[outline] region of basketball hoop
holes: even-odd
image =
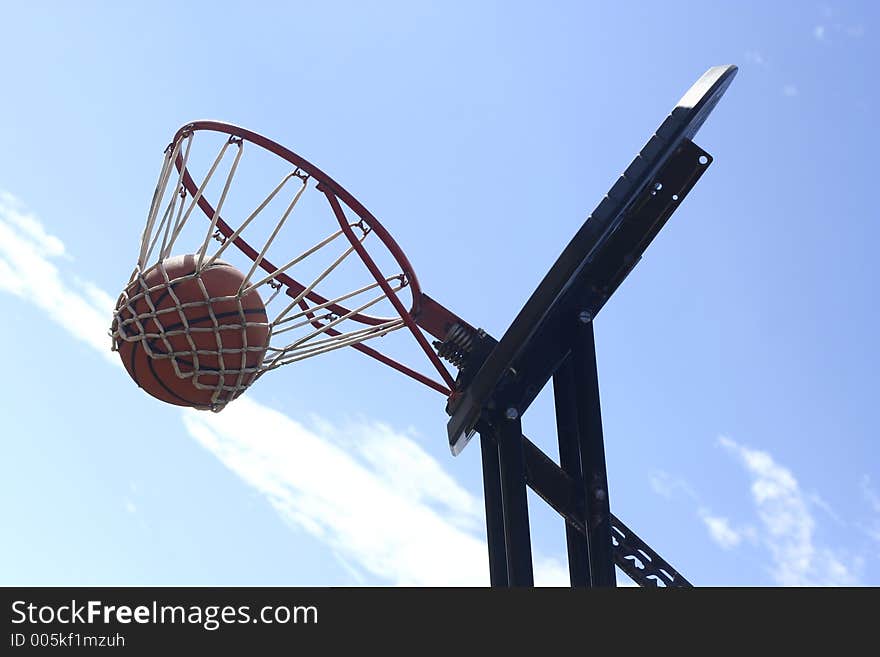
[[[268,371],[343,347],[353,348],[446,395],[452,394],[456,381],[440,358],[454,362],[454,343],[447,343],[450,333],[464,337],[476,333],[472,327],[422,293],[418,280],[404,253],[380,222],[341,186],[321,170],[283,146],[250,130],[217,121],[196,121],[178,129],[167,149],[141,240],[137,263],[126,290],[159,264],[181,254],[194,254],[197,273],[234,259],[244,275],[238,297],[259,292],[267,310],[268,342],[263,360],[232,393],[214,398],[213,410],[220,410],[247,386]],[[430,377],[367,343],[404,328],[410,331],[436,372]],[[149,340],[155,333],[129,330],[157,317],[134,312],[130,293],[123,292],[111,332],[116,350],[126,342]],[[439,356],[428,341],[423,329],[444,344]],[[245,173],[252,158],[259,173]],[[382,307],[387,315],[372,314]],[[341,289],[334,278],[348,285]],[[186,308],[176,307],[181,316]]]
[[[534,585],[527,486],[565,518],[571,586],[616,586],[616,566],[642,586],[692,586],[611,513],[610,509],[593,321],[712,162],[712,156],[691,140],[736,76],[735,65],[710,67],[689,89],[571,239],[499,341],[473,327],[423,293],[407,257],[377,219],[329,176],[290,150],[254,132],[221,122],[201,121],[182,126],[168,146],[142,237],[136,266],[116,306],[110,335],[131,377],[151,395],[170,403],[219,411],[267,371],[349,346],[446,395],[450,452],[457,456],[475,433],[479,433],[492,586]],[[552,379],[559,451],[558,465],[523,434],[523,415]],[[406,328],[436,371],[429,376],[375,348],[378,340]],[[441,359],[459,369],[454,379]]]

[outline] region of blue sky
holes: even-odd
[[[129,277],[164,149],[177,127],[195,118],[216,118],[247,126],[289,146],[332,175],[379,217],[408,254],[426,291],[465,318],[499,337],[575,230],[688,86],[710,65],[735,63],[741,73],[696,140],[716,161],[596,322],[612,510],[694,583],[729,585],[879,584],[880,464],[877,448],[877,221],[872,181],[878,96],[869,63],[878,60],[878,11],[874,3],[557,3],[539,10],[534,3],[259,3],[124,4],[46,2],[5,6],[0,62],[6,92],[0,111],[5,134],[0,161],[0,339],[6,348],[0,394],[2,416],[0,584],[484,584],[487,579],[478,448],[448,455],[443,397],[349,350],[272,372],[219,415],[182,411],[144,396],[122,370],[106,336],[113,301]],[[537,499],[530,499],[538,583],[566,583],[562,521]],[[544,394],[524,418],[527,434],[554,455],[552,397]]]

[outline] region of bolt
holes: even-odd
[[[594,496],[597,501],[601,502],[605,500],[606,496],[606,492],[602,488],[598,488],[594,490]]]
[[[513,407],[508,407],[505,413],[505,417],[509,420],[516,420],[519,416],[518,410]]]
[[[579,312],[578,316],[578,320],[582,323],[586,324],[591,322],[592,318],[592,314],[588,311],[584,310]]]

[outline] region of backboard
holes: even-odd
[[[639,260],[644,251],[711,162],[711,156],[690,141],[733,80],[738,68],[731,65],[711,67],[685,94],[577,232],[467,385],[450,398],[447,410],[451,417],[447,425],[449,443],[454,454],[459,454],[474,433],[485,409],[493,405],[495,396],[500,395],[522,413],[568,355],[558,338],[567,322],[577,316],[583,321],[591,321]]]

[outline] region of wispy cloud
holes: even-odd
[[[744,53],[744,57],[747,62],[759,66],[764,66],[767,62],[765,56],[760,52],[756,50],[749,50]]]
[[[724,515],[712,511],[697,490],[685,480],[662,471],[654,471],[649,480],[652,489],[667,500],[681,495],[694,504],[697,515],[712,541],[727,552],[748,545],[765,550],[771,560],[767,571],[777,584],[789,586],[836,585],[856,585],[863,560],[860,555],[850,555],[821,544],[817,539],[817,523],[812,511],[813,507],[820,509],[840,523],[845,523],[818,493],[807,493],[803,491],[791,471],[776,462],[769,453],[747,447],[727,437],[720,437],[718,443],[743,466],[751,480],[749,491],[752,505],[743,507],[743,514],[756,514],[756,522],[745,519],[735,521]],[[880,510],[880,496],[871,487],[869,477],[862,479],[863,494],[875,510]],[[865,532],[880,542],[880,521]]]
[[[682,478],[674,476],[662,470],[656,470],[649,476],[649,482],[653,490],[659,495],[667,499],[672,499],[681,493],[697,506],[697,515],[705,527],[711,540],[725,550],[729,550],[740,545],[744,539],[754,540],[756,532],[752,526],[734,527],[726,517],[720,516],[712,512],[692,485]]]
[[[46,232],[43,226],[33,215],[29,214],[20,202],[12,195],[4,191],[0,191],[0,211],[5,222],[18,230],[21,236],[26,238],[32,250],[44,257],[55,257],[66,256],[66,251],[63,242],[58,238]]]
[[[699,499],[697,493],[689,483],[683,479],[672,475],[662,470],[654,470],[649,477],[649,482],[653,490],[658,494],[667,499],[672,499],[676,493],[680,492],[695,500]]]
[[[846,564],[844,558],[828,547],[817,545],[815,538],[816,522],[810,510],[808,500],[791,471],[777,463],[769,453],[744,446],[727,437],[720,437],[719,444],[738,459],[752,479],[750,493],[763,529],[760,539],[769,550],[773,560],[772,574],[778,584],[790,586],[827,585],[853,585],[858,583],[856,575]]]
[[[728,550],[738,546],[742,541],[743,537],[743,533],[733,528],[726,517],[716,516],[712,515],[708,510],[702,509],[699,514],[707,529],[712,539],[723,549]]]
[[[787,97],[795,97],[799,95],[799,91],[797,87],[792,83],[788,83],[783,86],[782,91],[783,95]]]
[[[367,572],[375,578],[399,585],[488,585],[486,548],[482,535],[472,530],[483,527],[482,503],[459,484],[411,438],[382,423],[363,421],[336,432],[326,422],[310,428],[245,396],[218,414],[184,411],[184,426],[194,439],[249,485],[261,493],[284,520],[326,544],[351,568]],[[536,582],[545,585],[568,585],[567,569],[559,560],[540,556],[535,559]]]
[[[844,27],[844,31],[847,36],[853,38],[860,38],[864,36],[865,32],[865,27],[860,24]]]
[[[66,251],[62,241],[46,231],[42,224],[33,216],[11,195],[0,191],[0,291],[5,291],[32,303],[74,337],[99,351],[110,362],[120,366],[118,358],[109,351],[110,339],[107,333],[113,306],[111,297],[94,286],[78,282],[75,278],[62,275],[54,261],[65,258]]]
[[[457,518],[474,516],[477,504],[466,491],[448,482],[442,471],[439,483],[428,477],[420,481],[408,480],[398,489],[387,468],[369,469],[351,451],[280,413],[244,397],[217,415],[190,411],[184,413],[184,424],[189,434],[243,480],[263,494],[282,517],[328,545],[346,561],[353,562],[375,576],[403,585],[449,584],[486,584],[485,548],[481,540],[452,523],[432,502],[439,502],[437,492],[444,488],[453,492],[453,501],[441,501]],[[391,443],[399,445],[409,439],[390,433]],[[378,436],[372,447],[384,439]],[[390,437],[386,427],[382,435]],[[419,447],[409,445],[416,453]]]
[[[834,12],[828,13],[824,13],[824,21],[814,26],[812,31],[812,35],[816,41],[827,43],[831,43],[833,34],[835,41],[839,41],[839,37],[844,37],[850,39],[858,39],[863,37],[866,31],[864,24],[858,22],[850,23],[839,20],[830,20],[834,17]]]
[[[880,494],[873,488],[870,476],[866,474],[860,479],[860,487],[864,498],[874,512],[880,514]]]
[[[740,525],[734,526],[729,519],[723,516],[715,515],[705,507],[701,507],[697,512],[709,533],[709,537],[724,550],[731,550],[746,541],[755,545],[758,541],[758,532],[753,525]]]
[[[860,529],[865,532],[867,536],[877,543],[880,543],[880,494],[873,487],[870,476],[866,474],[860,479],[860,486],[863,497],[867,503],[874,516],[865,523],[860,523]]]
[[[806,497],[812,505],[826,513],[831,518],[841,525],[847,525],[847,523],[833,508],[825,499],[815,492],[812,492]]]
[[[309,427],[249,398],[240,398],[218,415],[188,410],[182,412],[183,428],[193,439],[250,486],[259,491],[284,521],[327,545],[359,583],[364,572],[379,580],[402,585],[485,585],[489,580],[481,501],[461,486],[414,438],[380,422],[362,419],[339,428],[317,417]],[[88,282],[60,271],[53,261],[66,256],[63,242],[51,234],[9,194],[0,194],[0,289],[32,303],[72,336],[88,344],[112,363],[119,365],[106,334],[113,306],[112,296]],[[567,586],[568,568],[557,558],[535,555],[535,577],[538,585]],[[136,514],[137,506],[127,496],[123,500],[125,511]]]
[[[459,485],[434,458],[424,451],[414,438],[396,431],[387,424],[366,420],[350,424],[340,431],[335,431],[324,435],[333,436],[348,449],[359,456],[399,494],[415,502],[431,505],[446,513],[449,519],[462,527],[471,528],[482,527],[482,503]]]

